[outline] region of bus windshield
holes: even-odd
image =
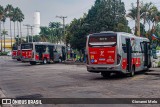
[[[117,37],[114,33],[114,35],[106,35],[108,34],[104,35],[103,33],[103,35],[99,34],[100,35],[91,35],[89,38],[89,46],[115,46],[117,42]]]
[[[12,49],[13,50],[17,50],[17,46],[13,46]]]
[[[33,49],[33,44],[21,44],[21,49]]]

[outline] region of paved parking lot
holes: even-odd
[[[87,72],[85,65],[76,65],[58,64],[39,65],[31,66],[30,64],[26,63],[17,62],[16,60],[12,60],[9,56],[0,57],[0,88],[2,89],[5,96],[14,98],[17,97],[26,96],[30,95],[39,97],[48,98],[159,98],[160,94],[160,75],[145,75],[144,72],[140,72],[133,77],[120,76],[114,75],[106,79],[102,78],[100,74],[96,74]],[[54,106],[58,107],[65,106],[69,106],[67,107],[73,106],[84,107],[82,106],[89,107],[86,105],[48,105],[52,107]],[[131,107],[134,106],[143,107],[142,105],[130,105]],[[154,68],[155,71],[160,71],[160,68]],[[106,105],[98,105],[101,107],[106,107]],[[118,107],[121,105],[114,105]],[[91,106],[96,106],[95,104]],[[110,106],[114,106],[112,105],[107,105]],[[145,105],[148,106],[150,105]],[[22,106],[17,106],[20,107]]]

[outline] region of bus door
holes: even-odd
[[[43,55],[42,50],[43,46],[41,45],[40,44],[40,49],[38,55],[39,53],[39,60],[42,60]]]
[[[54,52],[54,61],[57,62],[59,61],[59,57],[60,55],[59,50],[59,46],[57,45],[56,44],[53,52]],[[61,50],[61,49],[60,48],[60,50]]]
[[[54,51],[53,53],[54,49],[54,46],[48,46],[49,48],[49,53],[50,59],[54,60],[52,59],[54,59]]]
[[[142,47],[144,55],[144,66],[148,66],[146,67],[149,68],[151,67],[151,53],[150,42],[142,42]]]
[[[64,46],[62,46],[62,59],[63,61],[66,60],[66,50]]]
[[[38,58],[35,59],[42,60],[43,54],[43,45],[37,45],[35,46],[36,50],[37,55],[38,53]]]
[[[130,38],[126,38],[126,46],[127,60],[127,71],[130,72],[131,72],[132,66],[132,51],[131,42]]]

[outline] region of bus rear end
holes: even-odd
[[[20,46],[18,46],[16,59],[18,60],[16,61],[21,61],[21,50]]]
[[[17,59],[17,47],[13,47],[12,50],[12,59]]]
[[[86,43],[87,51],[87,70],[90,72],[100,73],[99,72],[106,74],[110,74],[111,72],[115,72],[120,71],[120,58],[121,58],[117,51],[117,43],[118,39],[117,38],[117,34],[115,33],[97,33],[95,34],[89,35],[87,39],[87,45]]]
[[[33,44],[31,43],[23,43],[25,44],[21,44],[21,58],[22,62],[28,62],[32,59],[32,55],[33,51],[32,53],[33,49]]]

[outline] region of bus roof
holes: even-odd
[[[24,44],[32,44],[36,45],[34,44],[40,45],[44,44],[45,45],[55,45],[62,46],[66,46],[62,44],[56,44],[48,42],[30,42],[28,43],[21,43]]]
[[[106,31],[102,31],[104,32],[90,34],[89,36],[96,36],[100,34],[105,34],[103,35],[108,34],[117,34],[118,36],[122,36],[121,35],[135,38],[140,39],[145,39],[149,41],[149,39],[148,38],[135,36],[134,34],[124,32],[120,32]]]

